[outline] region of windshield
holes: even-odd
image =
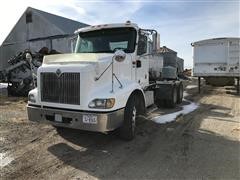
[[[112,53],[117,49],[121,49],[126,53],[130,53],[134,52],[135,48],[136,36],[136,30],[133,28],[113,28],[111,29],[105,29],[87,32],[84,32],[79,34],[75,50],[76,53]]]

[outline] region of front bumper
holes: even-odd
[[[40,122],[54,125],[55,126],[85,130],[89,131],[102,132],[111,131],[121,126],[123,122],[124,108],[115,111],[107,112],[88,112],[73,110],[65,110],[49,107],[40,107],[29,105],[27,107],[28,117],[30,121]],[[97,122],[93,123],[89,123],[83,122],[83,117],[84,115],[95,116],[97,120]],[[61,116],[62,118],[62,122],[56,122],[55,120],[55,116],[56,114]]]

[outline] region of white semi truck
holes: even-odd
[[[27,107],[29,120],[33,121],[49,123],[56,127],[63,127],[100,132],[106,132],[118,129],[121,138],[129,140],[133,139],[135,133],[136,121],[137,116],[145,113],[147,107],[155,103],[158,106],[174,107],[178,103],[182,103],[183,93],[183,86],[177,75],[177,68],[169,66],[163,67],[163,57],[157,52],[160,46],[159,39],[159,34],[155,30],[139,28],[136,24],[129,22],[119,24],[108,24],[86,27],[75,31],[78,37],[76,42],[75,53],[45,56],[42,65],[38,70],[37,77],[37,87],[29,92],[28,103]]]

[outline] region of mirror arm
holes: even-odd
[[[120,85],[119,89],[120,88],[124,87],[123,86],[122,84],[115,74],[114,72],[113,75],[116,79]]]
[[[100,77],[96,77],[95,80],[95,81],[99,80],[102,76],[109,68],[113,63],[113,60],[106,68],[99,76]]]

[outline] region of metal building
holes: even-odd
[[[0,71],[9,66],[7,62],[10,58],[18,53],[27,49],[31,50],[33,52],[38,52],[42,47],[46,47],[50,50],[55,50],[62,53],[71,52],[72,47],[71,46],[71,40],[73,36],[75,30],[82,27],[88,26],[87,24],[78,22],[70,19],[55,15],[42,11],[29,7],[28,7],[4,41],[0,47]]]

